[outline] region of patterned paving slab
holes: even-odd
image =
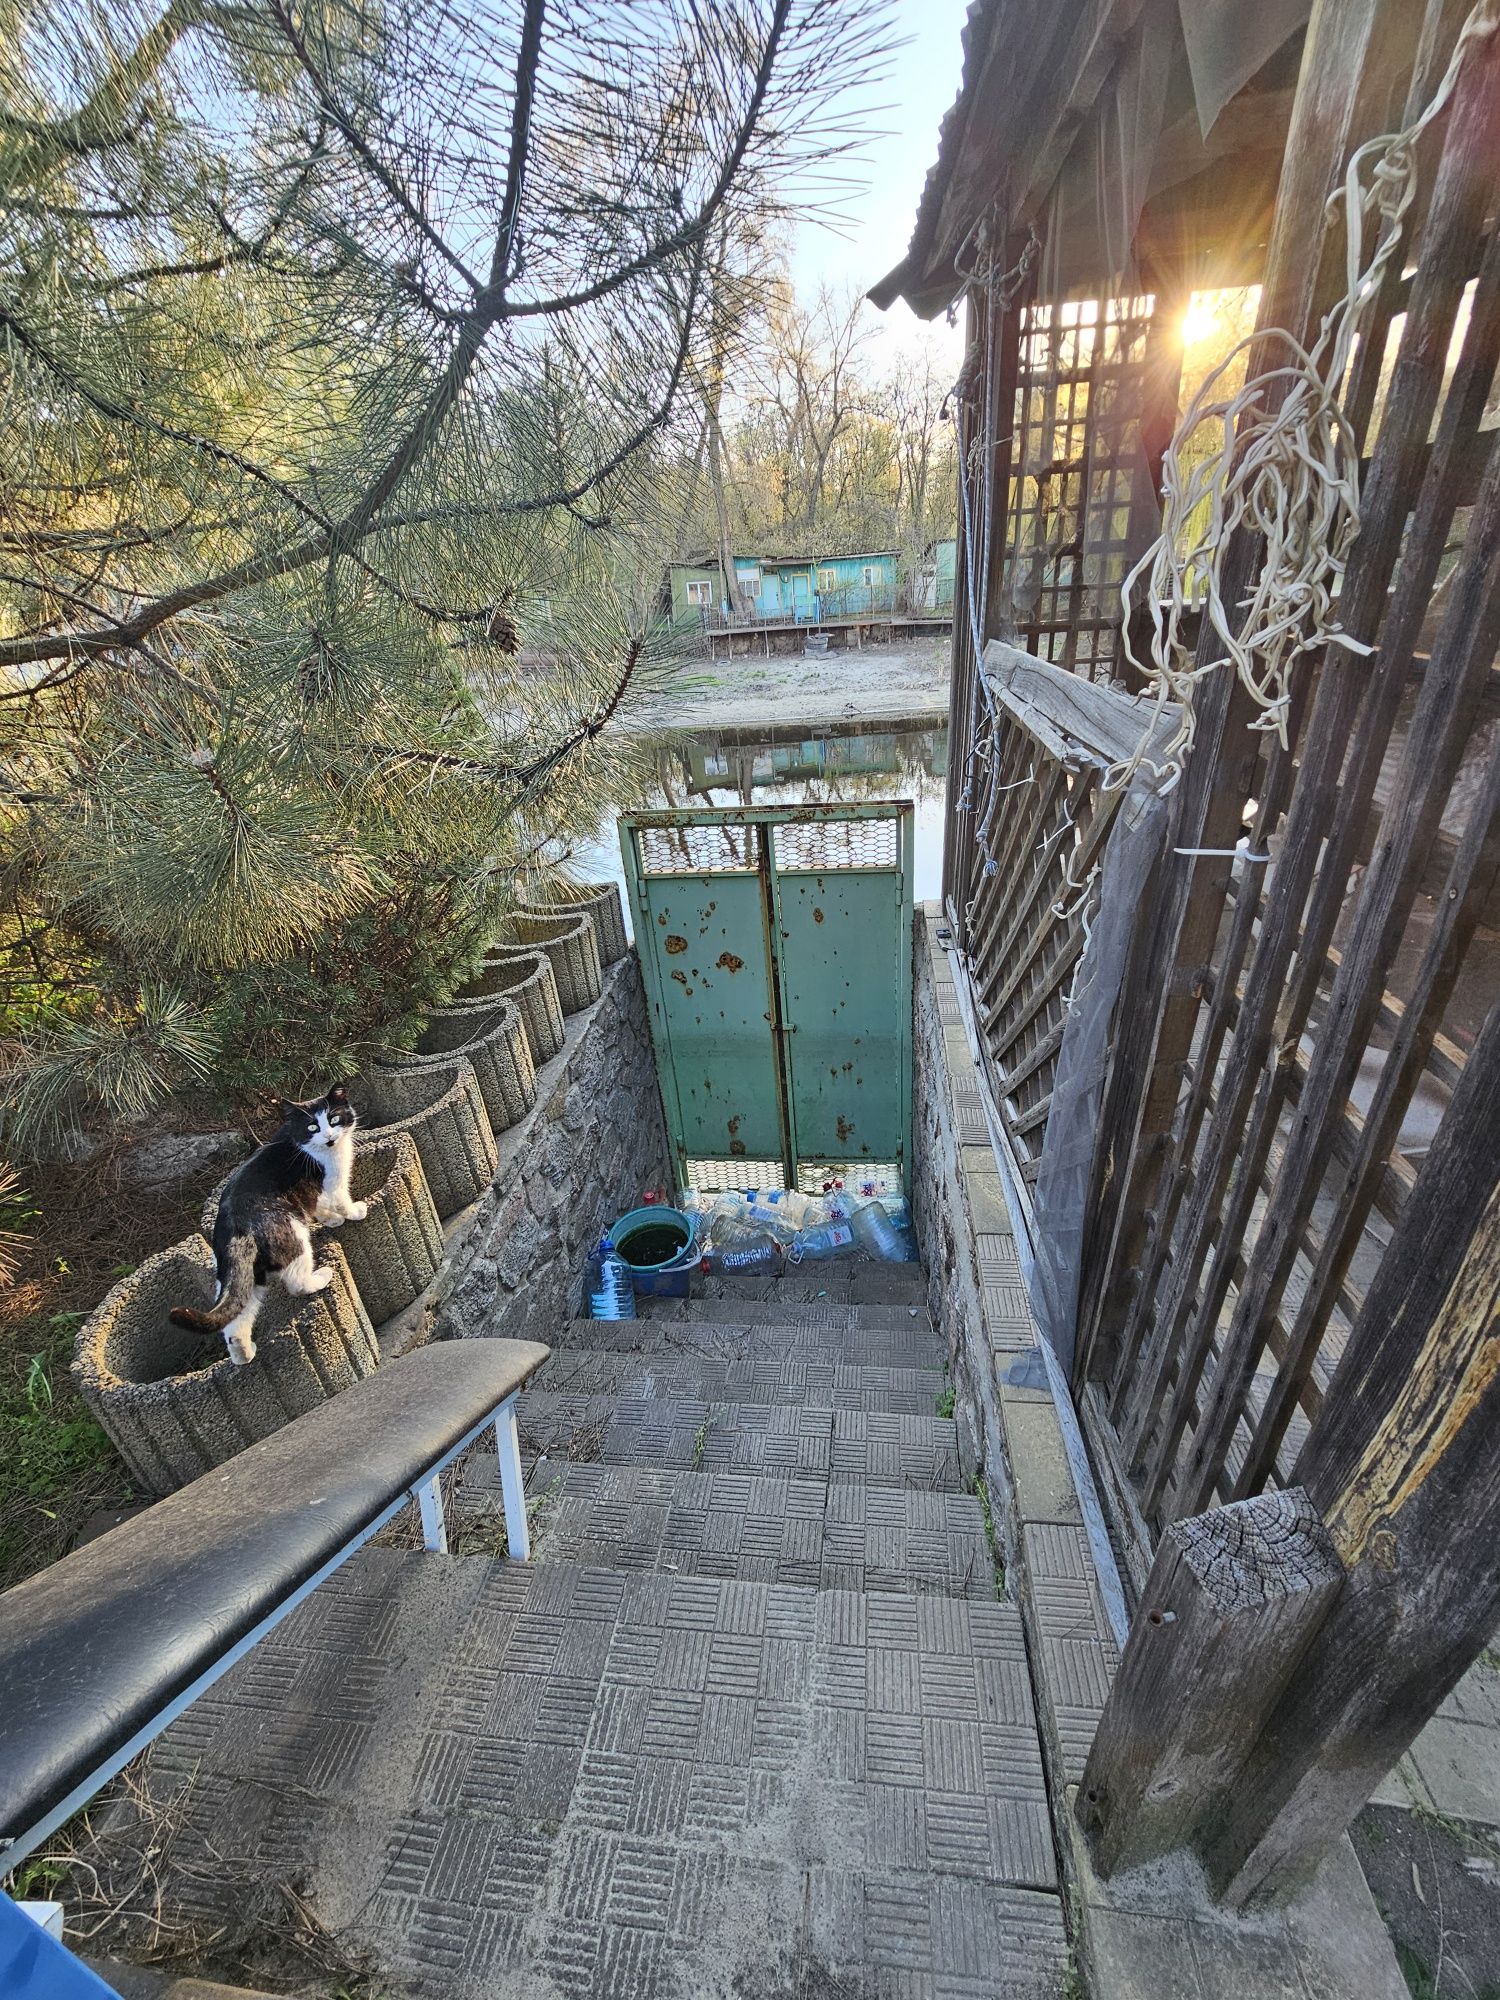
[[[835,1410],[827,1406],[733,1404],[709,1400],[665,1401],[647,1396],[619,1398],[526,1391],[516,1401],[523,1456],[529,1463],[542,1454],[554,1458],[696,1470],[733,1469],[832,1474],[882,1483],[961,1491],[955,1426],[950,1419]]]
[[[978,1503],[966,1494],[887,1486],[809,1475],[697,1472],[587,1464],[562,1467],[551,1483],[544,1469],[534,1482],[533,1552],[535,1560],[604,1565],[620,1569],[888,1592],[932,1592],[984,1600],[995,1597],[994,1572]],[[489,1454],[469,1461],[457,1503],[463,1520],[494,1514],[500,1506],[496,1460]]]
[[[738,1325],[762,1325],[795,1329],[819,1327],[842,1331],[867,1330],[921,1332],[936,1341],[925,1310],[916,1305],[854,1304],[839,1298],[814,1298],[795,1304],[776,1298],[761,1299],[704,1297],[685,1300],[639,1300],[640,1315],[647,1320],[686,1320],[702,1323],[719,1322]]]
[[[285,1933],[288,1908],[310,1912],[338,1950],[367,1963],[373,1989],[419,2000],[1056,2000],[1068,1959],[1043,1767],[1019,1612],[999,1598],[977,1502],[960,1488],[954,1423],[936,1416],[941,1349],[925,1318],[893,1303],[850,1303],[857,1289],[901,1295],[921,1274],[839,1267],[824,1297],[658,1302],[641,1322],[573,1327],[518,1411],[532,1478],[534,1561],[496,1560],[494,1457],[473,1453],[460,1471],[451,1560],[375,1545],[354,1559],[163,1737],[139,1776],[152,1811],[119,1802],[96,1844],[103,1875],[133,1897],[146,1847],[163,1906],[202,1936],[262,1944]],[[1070,1614],[1068,1549],[1030,1551]]]
[[[706,1355],[729,1359],[807,1359],[892,1367],[941,1368],[942,1348],[931,1332],[892,1328],[842,1330],[832,1327],[717,1321],[639,1319],[621,1322],[583,1320],[573,1322],[552,1337],[554,1352],[590,1351],[645,1355]]]
[[[1052,1898],[1053,1855],[1018,1617],[1009,1606],[656,1577],[541,1562],[527,1572],[497,1567],[472,1615],[487,1678],[457,1665],[421,1751],[411,1811],[391,1835],[392,1876],[371,1917],[390,1955],[419,1973],[439,1953],[460,1992],[536,1968],[564,1995],[827,1992],[799,1980],[810,1967],[860,1967],[858,1992],[1001,1993],[1007,1961],[1025,1979],[1059,1962],[1060,1914]],[[507,1920],[485,1929],[454,1919],[471,1908]],[[931,1928],[937,1911],[969,1934]],[[462,1956],[442,1952],[451,1922]]]
[[[532,1381],[535,1389],[559,1393],[739,1404],[789,1404],[803,1402],[831,1409],[919,1416],[932,1415],[946,1382],[940,1367],[902,1368],[789,1355],[727,1358],[674,1355],[639,1357],[593,1351],[557,1352]]]

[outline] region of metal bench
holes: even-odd
[[[496,1431],[509,1555],[526,1561],[530,1549],[513,1398],[550,1352],[537,1343],[479,1339],[434,1344],[403,1357],[0,1597],[0,1872],[13,1869],[414,1497],[419,1501],[426,1548],[447,1551],[439,1478],[444,1469],[491,1425]]]

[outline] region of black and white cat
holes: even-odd
[[[324,1097],[308,1104],[282,1101],[283,1122],[272,1137],[230,1175],[220,1199],[212,1236],[218,1286],[213,1304],[206,1310],[179,1306],[169,1312],[173,1323],[203,1332],[222,1331],[231,1361],[242,1366],[255,1359],[254,1325],[271,1277],[277,1277],[290,1293],[312,1295],[332,1282],[332,1270],[315,1264],[310,1230],[365,1219],[369,1204],[350,1199],[350,1182],[357,1117],[343,1085],[335,1085]]]

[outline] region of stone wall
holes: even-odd
[[[929,1310],[946,1343],[956,1394],[955,1412],[965,1473],[982,1467],[1009,1569],[1015,1559],[1014,1519],[994,1363],[998,1342],[1012,1342],[1019,1353],[1030,1349],[1034,1338],[1016,1251],[977,1090],[973,1087],[971,1059],[946,958],[935,942],[936,905],[927,905],[917,914],[914,941],[914,1079],[912,1201],[920,1251],[929,1279]]]
[[[435,1310],[433,1337],[525,1337],[546,1341],[579,1310],[587,1252],[607,1226],[648,1189],[670,1186],[671,1167],[638,961],[633,951],[605,969],[600,999],[569,1019],[564,1049],[538,1071],[537,1104],[524,1120],[499,1136],[500,1159],[494,1185],[460,1224],[428,1304]]]

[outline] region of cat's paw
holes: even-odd
[[[314,1271],[305,1288],[306,1295],[318,1294],[332,1284],[335,1275],[332,1266],[323,1266]]]
[[[358,1222],[365,1220],[369,1212],[369,1203],[364,1200],[350,1203],[347,1212],[347,1219]]]
[[[247,1365],[255,1359],[257,1352],[253,1336],[248,1333],[232,1335],[226,1333],[226,1346],[230,1360],[236,1366]]]

